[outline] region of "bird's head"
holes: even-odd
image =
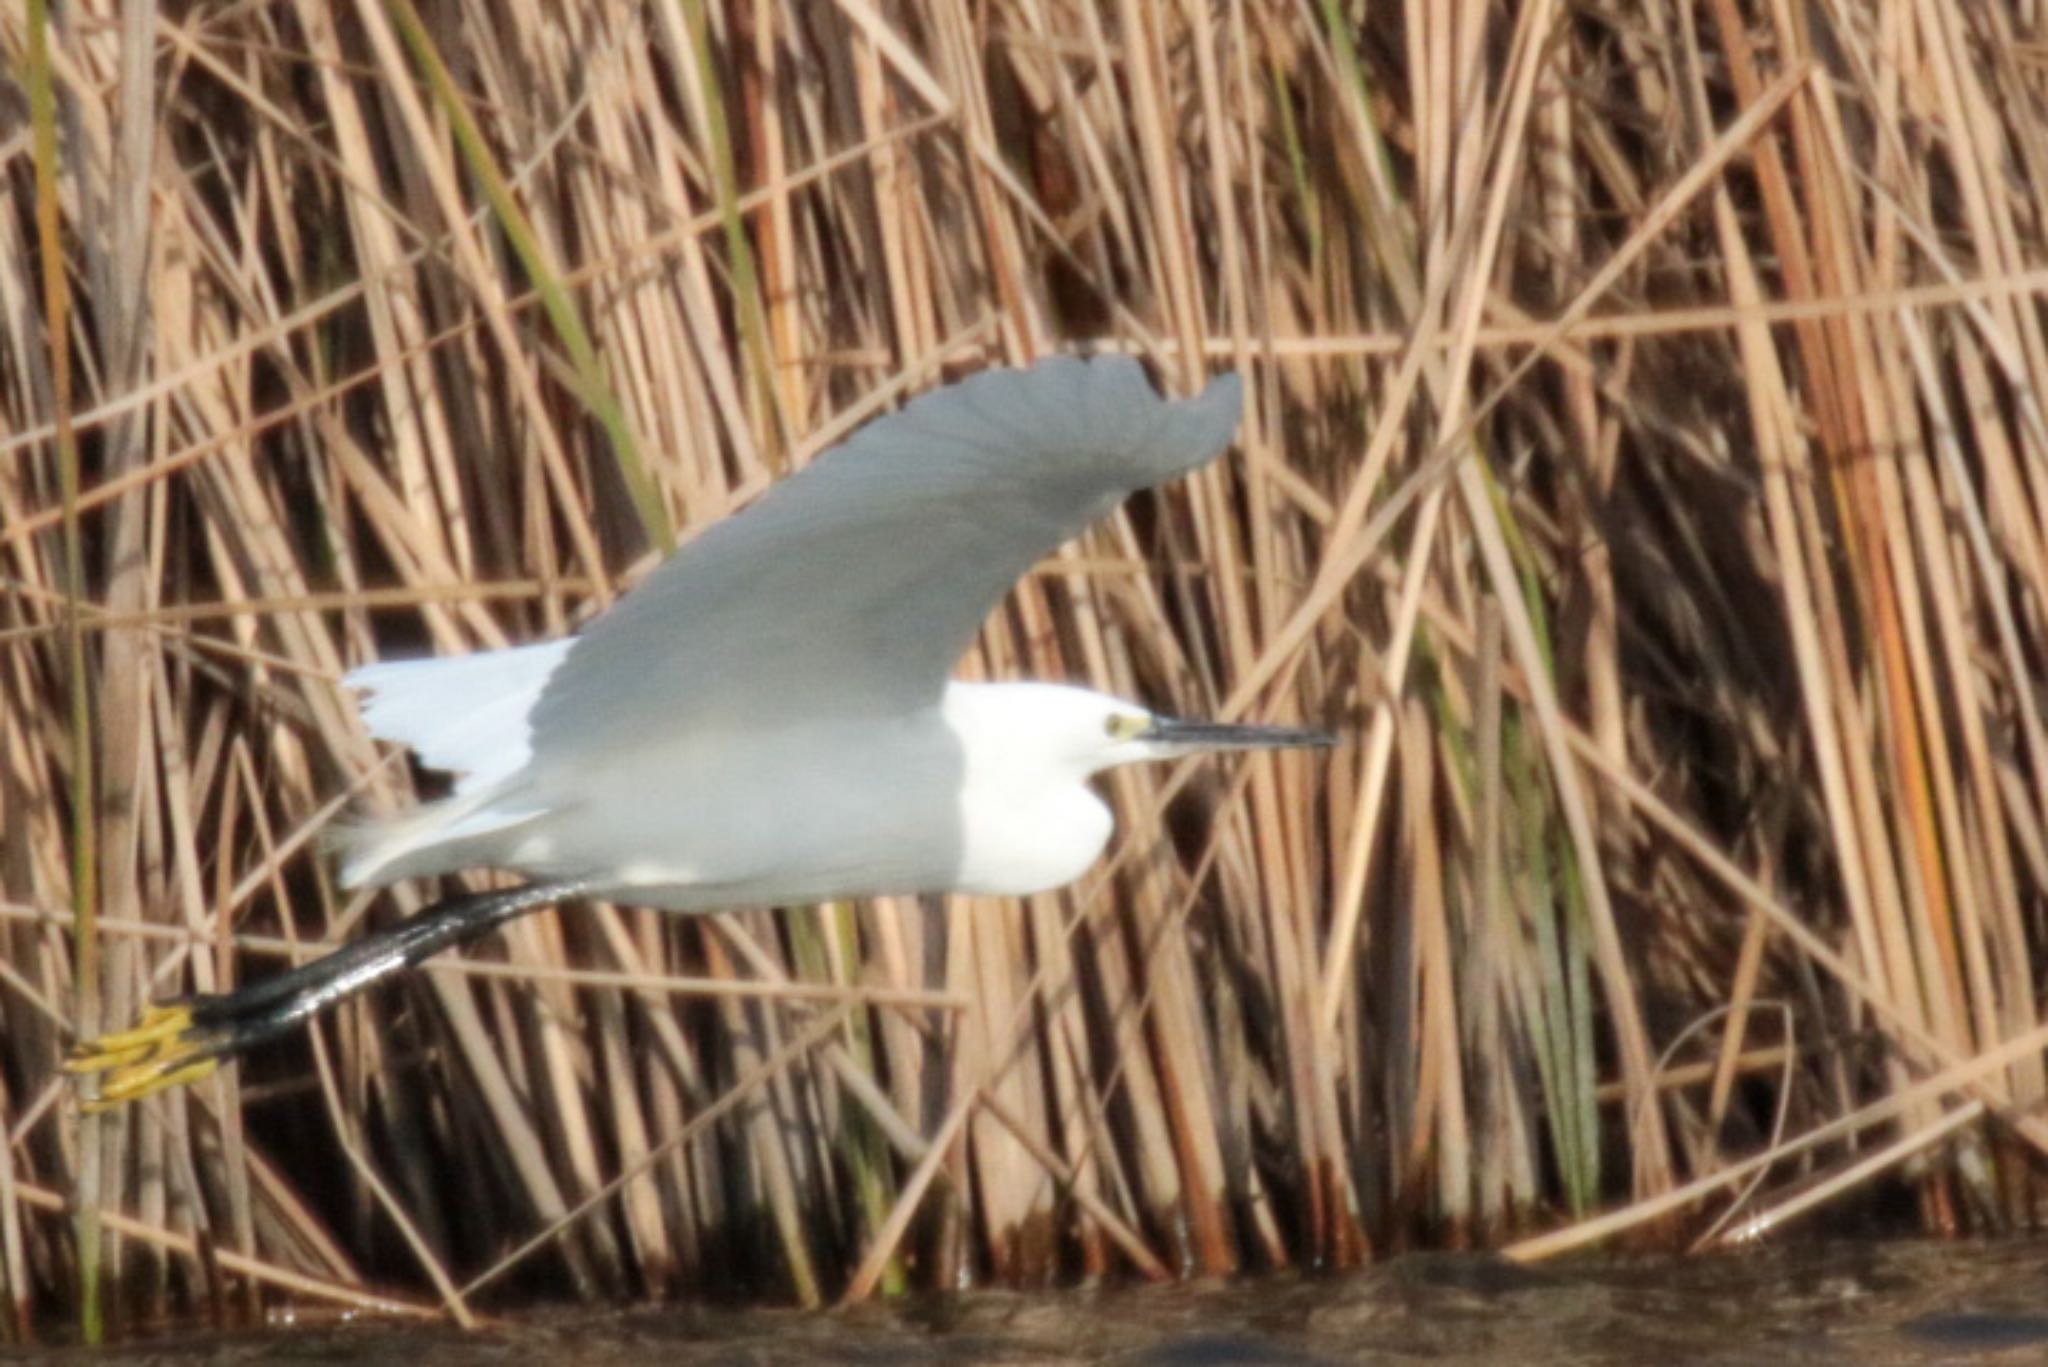
[[[1217,722],[1160,715],[1114,698],[1102,697],[1103,709],[1096,748],[1100,758],[1093,771],[1133,762],[1170,759],[1222,751],[1329,747],[1337,741],[1333,733],[1317,728]]]
[[[1020,764],[1038,770],[1050,769],[1086,777],[1120,765],[1221,751],[1330,746],[1336,741],[1330,732],[1312,728],[1214,722],[1165,716],[1119,698],[1075,687],[1045,684],[1008,684],[973,687],[957,707],[950,699],[948,709],[969,736],[972,750],[1011,756]]]

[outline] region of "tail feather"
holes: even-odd
[[[498,791],[491,789],[429,803],[394,814],[336,822],[325,836],[325,846],[339,856],[339,879],[344,888],[387,883],[403,878],[445,873],[491,861],[472,852],[474,841],[499,836],[540,816],[539,810],[504,804]]]
[[[530,759],[528,717],[543,688],[573,642],[567,639],[464,656],[377,663],[351,672],[343,682],[362,695],[361,714],[373,736],[410,746],[426,766],[459,774],[457,796],[482,788],[516,772]]]
[[[457,774],[452,797],[395,814],[358,819],[335,826],[326,844],[340,855],[340,880],[346,888],[452,871],[490,860],[477,843],[534,819],[540,812],[518,802],[514,777],[531,759],[528,714],[573,642],[561,641],[455,657],[383,662],[352,671],[343,682],[359,694],[362,718],[373,736],[410,747],[425,766]]]

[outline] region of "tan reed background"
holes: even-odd
[[[1345,1264],[1417,1245],[1510,1245],[1524,1257],[1621,1236],[1682,1244],[1756,1235],[1817,1204],[1940,1232],[2031,1224],[2043,1148],[2040,984],[2048,941],[2048,433],[2041,416],[2048,102],[2038,10],[1985,0],[1821,4],[1428,0],[363,0],[196,4],[0,4],[0,965],[0,1259],[9,1334],[101,1299],[118,1320],[290,1300],[474,1312],[498,1294],[824,1300],[906,1288]],[[1081,679],[1182,712],[1323,722],[1347,733],[1338,752],[1117,774],[1114,857],[1074,889],[1017,904],[903,899],[682,920],[618,907],[551,911],[198,1087],[86,1122],[55,1066],[68,1039],[167,994],[247,981],[421,903],[434,889],[342,896],[318,848],[337,816],[411,800],[416,775],[369,742],[335,684],[352,663],[563,634],[633,582],[663,543],[722,516],[870,416],[951,375],[1095,344],[1135,350],[1176,393],[1221,366],[1251,378],[1242,442],[1219,467],[1134,505],[1030,576],[986,628],[966,671]]]

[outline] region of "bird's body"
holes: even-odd
[[[411,747],[424,765],[457,775],[447,799],[343,830],[342,882],[354,887],[485,866],[525,874],[527,888],[455,897],[395,928],[237,993],[153,1009],[141,1027],[82,1045],[71,1066],[104,1074],[101,1101],[123,1100],[189,1078],[367,984],[553,899],[590,895],[683,913],[893,892],[1029,893],[1072,881],[1103,851],[1113,818],[1088,781],[1107,766],[1205,751],[1328,743],[1319,731],[1178,721],[1099,693],[1055,684],[951,682],[948,672],[996,601],[1032,563],[1127,496],[1205,463],[1228,445],[1242,400],[1236,376],[1218,378],[1195,400],[1161,401],[1133,361],[1110,357],[985,374],[923,397],[865,428],[743,511],[701,532],[574,639],[458,657],[373,664],[349,675],[371,734]]]
[[[514,870],[538,881],[579,883],[592,895],[666,910],[692,912],[769,902],[788,903],[895,892],[1029,893],[1071,881],[1097,857],[1113,829],[1109,810],[1086,783],[1106,714],[1137,710],[1097,693],[1051,684],[952,682],[932,706],[881,717],[798,717],[743,732],[688,730],[653,735],[596,771],[530,765],[404,815],[344,831],[343,883],[356,886],[483,866]],[[503,716],[506,744],[516,745],[524,714],[490,690],[499,677],[473,666],[488,655],[374,666],[359,682],[372,691],[364,712],[378,736],[416,746],[442,722]],[[442,665],[464,666],[443,678]]]

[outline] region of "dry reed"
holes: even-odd
[[[910,1287],[1344,1264],[1416,1244],[1507,1246],[1529,1258],[1627,1234],[1666,1241],[1754,1236],[1817,1204],[1906,1191],[1929,1231],[2031,1225],[2047,1133],[2038,986],[2048,968],[2048,430],[2042,423],[2048,104],[2034,10],[1974,0],[1822,5],[1303,0],[366,1],[202,6],[89,3],[0,9],[0,910],[0,1340],[106,1299],[117,1322],[294,1297],[473,1314],[494,1293],[848,1298]],[[196,1088],[84,1124],[55,1065],[69,1037],[162,995],[236,983],[417,904],[429,888],[342,897],[316,849],[337,814],[410,800],[414,778],[371,745],[335,684],[352,663],[559,635],[627,587],[661,545],[725,514],[875,412],[962,370],[1093,344],[1135,349],[1174,390],[1223,365],[1253,380],[1241,446],[1223,466],[1138,503],[1027,579],[983,633],[967,671],[1076,678],[1190,713],[1318,719],[1347,731],[1339,752],[1114,776],[1123,829],[1109,863],[1072,890],[1006,905],[896,899],[685,920],[607,906],[538,914],[469,964],[443,964]]]

